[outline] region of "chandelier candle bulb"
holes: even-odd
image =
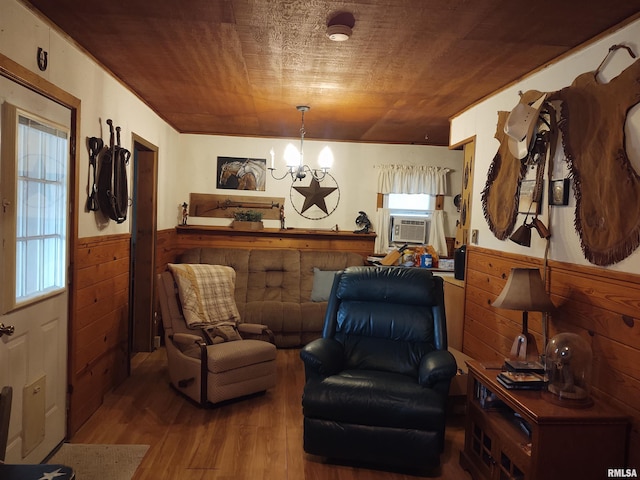
[[[284,156],[287,167],[288,167],[292,170],[300,165],[300,153],[293,144],[289,143],[285,149]]]

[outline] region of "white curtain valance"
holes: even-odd
[[[378,188],[378,192],[385,194],[391,193],[414,194],[447,195],[447,188],[446,176],[451,169],[446,168],[431,166],[399,165],[379,165]]]

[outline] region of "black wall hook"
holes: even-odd
[[[39,47],[38,49],[37,56],[37,62],[38,66],[41,71],[45,71],[47,69],[48,63],[48,52],[43,49],[44,48]]]

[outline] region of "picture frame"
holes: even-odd
[[[570,178],[562,178],[564,179],[550,180],[549,184],[549,193],[548,197],[549,205],[560,206],[564,206],[568,205],[569,201],[569,196]]]
[[[258,191],[265,191],[266,177],[266,159],[254,158],[218,156],[216,170],[216,188],[221,189],[251,190]]]
[[[534,192],[536,185],[536,180],[522,180],[520,187],[520,192],[518,206],[518,212],[525,214],[540,214],[542,205],[541,206],[542,192],[539,193],[539,198],[534,198]]]

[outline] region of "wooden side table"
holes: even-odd
[[[464,449],[460,455],[460,463],[475,479],[562,480],[573,478],[584,480],[607,478],[607,470],[611,468],[621,468],[625,466],[629,418],[597,401],[589,408],[573,409],[553,404],[544,399],[540,391],[506,389],[495,380],[500,370],[485,368],[479,361],[471,360],[467,362],[469,369],[467,400],[467,418]]]

